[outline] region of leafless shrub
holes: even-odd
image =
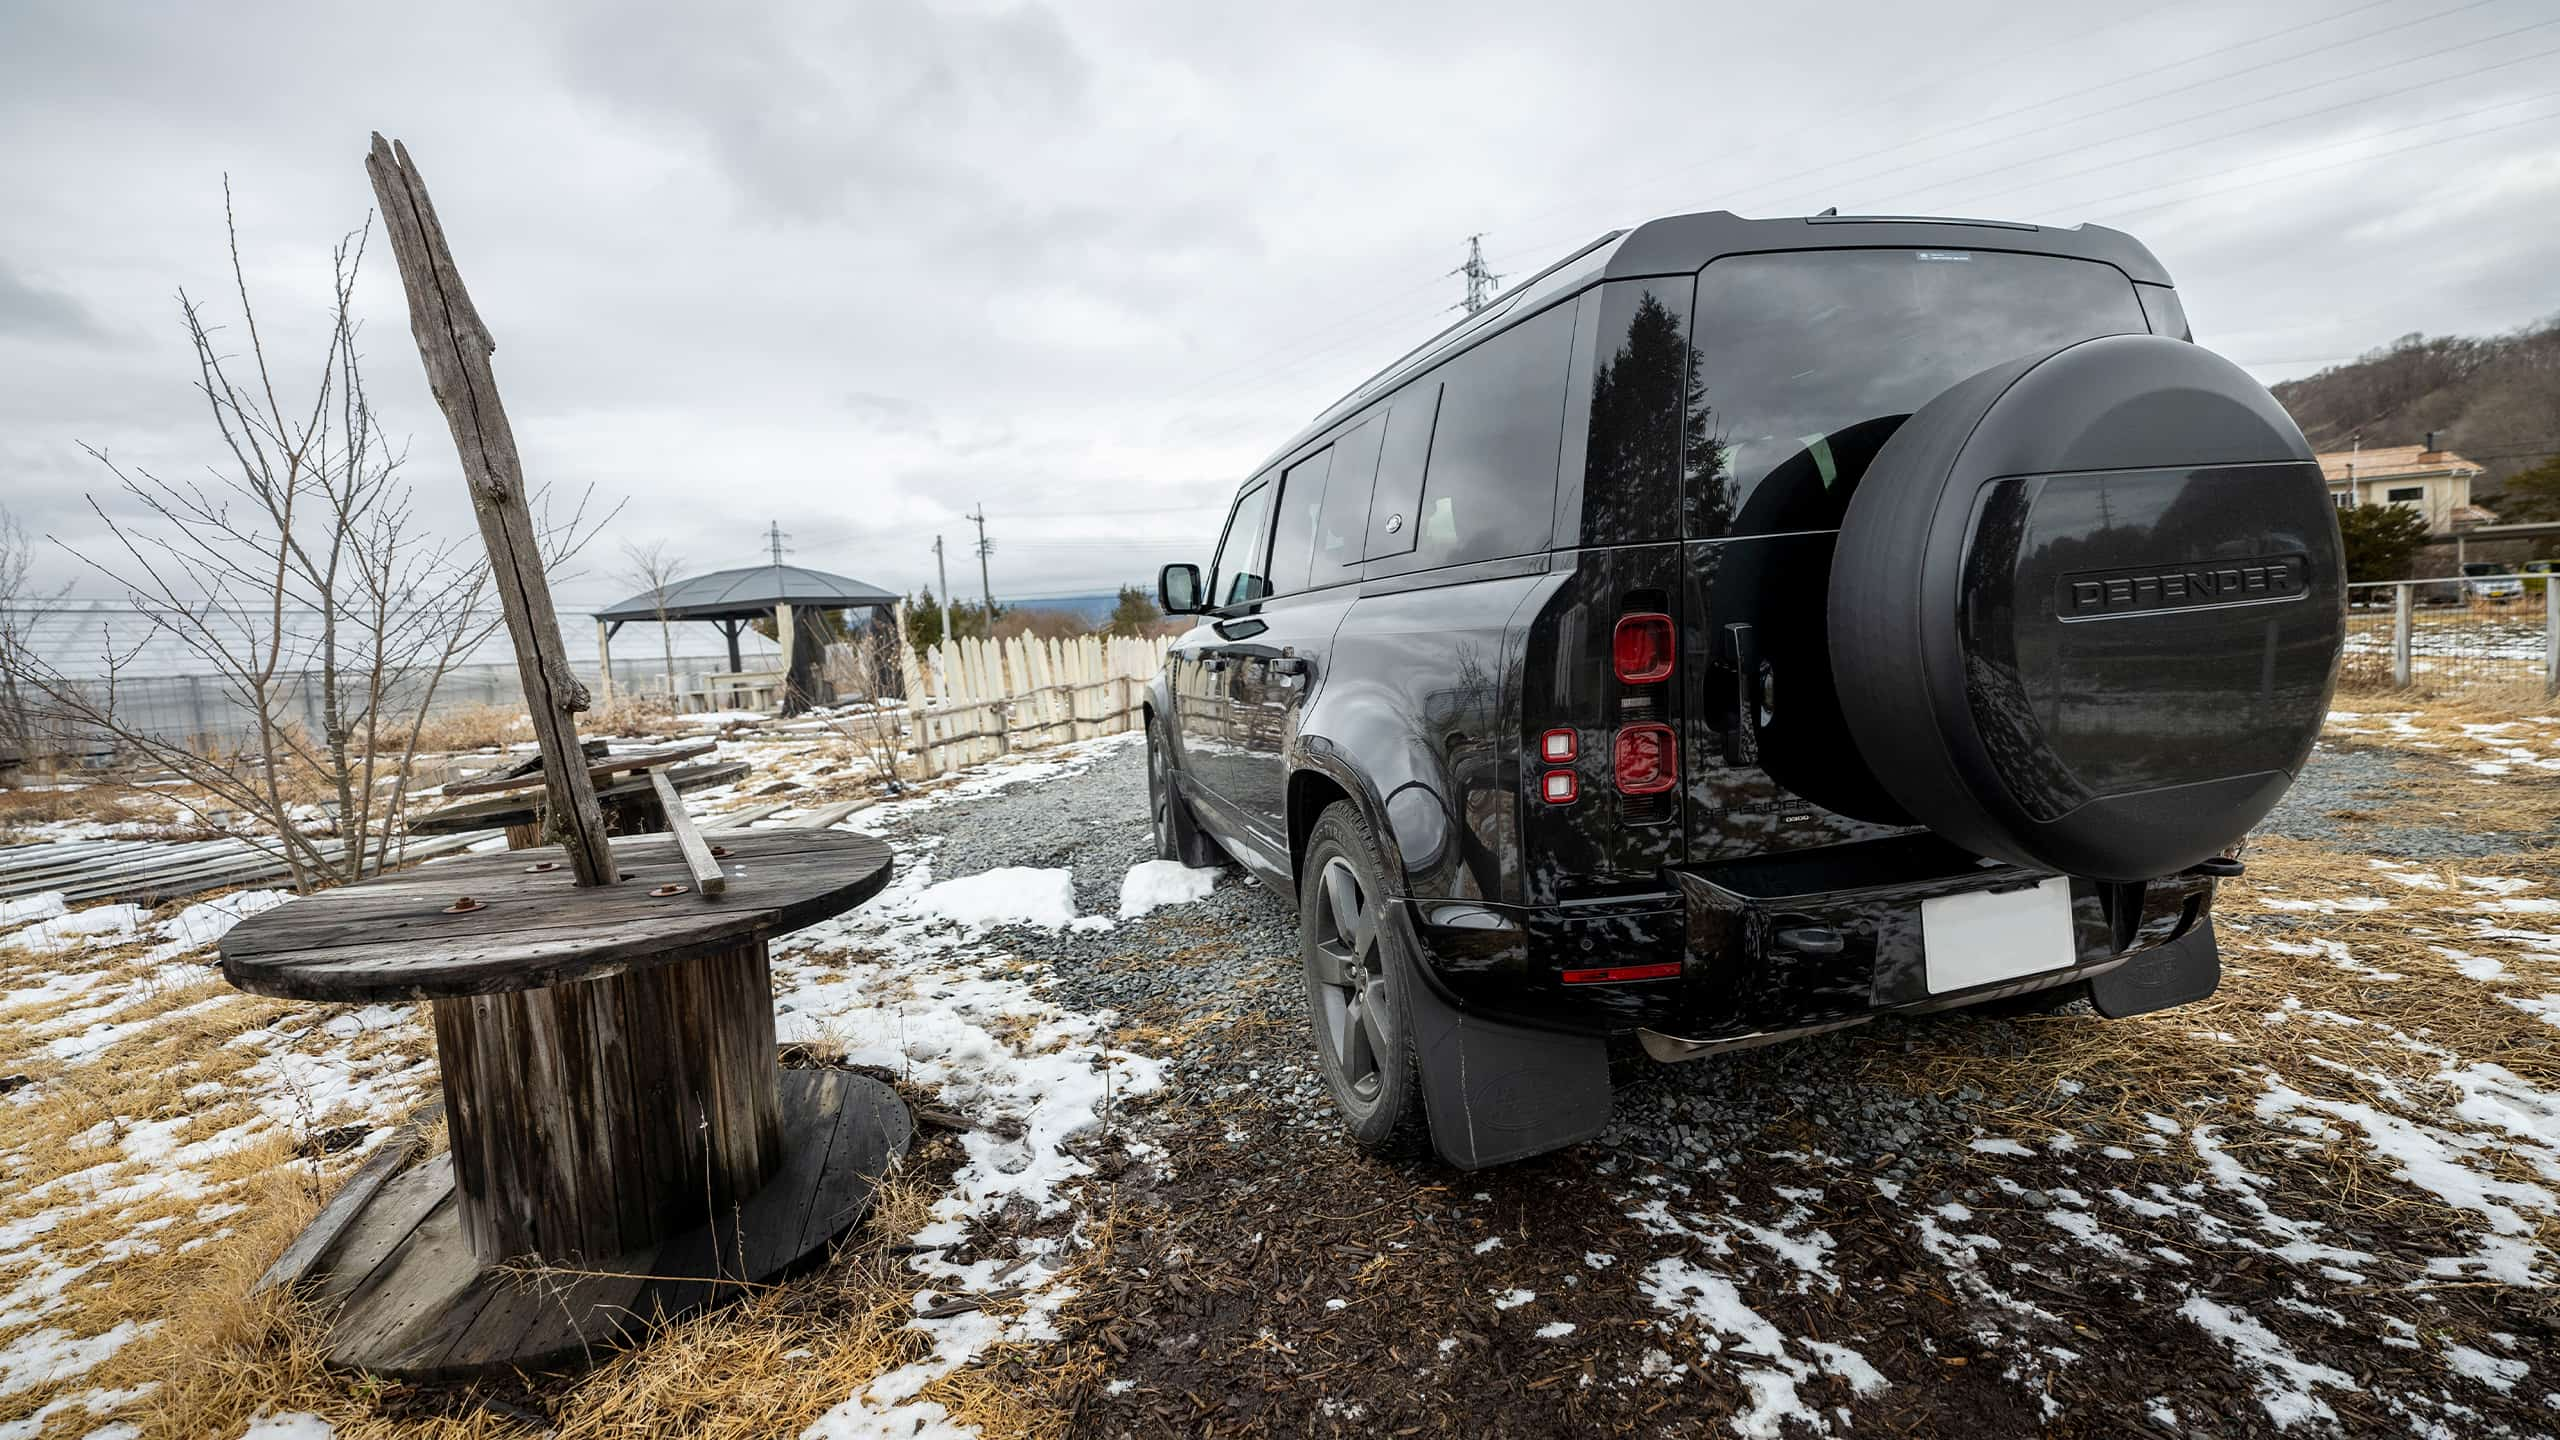
[[[666,693],[672,705],[679,689],[671,635],[671,623],[668,607],[668,591],[678,578],[685,564],[681,556],[668,553],[664,542],[653,542],[648,545],[624,544],[624,575],[640,584],[649,594],[661,634]]]
[[[121,589],[143,622],[143,640],[102,654],[103,678],[74,677],[23,654],[9,668],[54,719],[108,737],[126,756],[163,767],[193,786],[170,794],[204,811],[242,811],[285,859],[298,890],[352,878],[387,861],[405,803],[408,775],[441,680],[503,621],[483,600],[489,573],[477,546],[429,535],[413,513],[400,450],[388,443],[363,383],[352,296],[370,227],[346,235],[335,249],[330,333],[308,397],[286,401],[245,281],[233,224],[231,270],[247,349],[232,354],[202,304],[181,290],[178,299],[222,457],[200,480],[169,479],[87,448],[116,480],[115,492],[88,500],[110,537],[102,554],[70,552]],[[116,687],[150,641],[172,642],[207,669],[254,726],[239,742],[159,733],[119,711]],[[546,547],[554,563],[574,551],[585,532],[583,501],[565,521],[546,524]],[[289,716],[314,709],[321,722],[316,736]]]

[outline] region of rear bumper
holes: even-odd
[[[2092,978],[2193,931],[2210,914],[2213,880],[2187,873],[2131,886],[2070,881],[2071,953],[2056,967],[1987,984],[1933,992],[1922,937],[1922,905],[1943,896],[2033,887],[2050,875],[1975,860],[1925,833],[1669,872],[1673,893],[1609,902],[1522,911],[1467,904],[1406,901],[1434,987],[1463,1009],[1544,1028],[1637,1036],[1657,1059],[1686,1059],[1861,1023],[1880,1014],[1954,1008]],[[1624,983],[1567,984],[1568,969],[1674,963],[1677,977]]]

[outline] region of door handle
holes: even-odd
[[[1289,655],[1284,655],[1271,659],[1268,663],[1269,673],[1279,676],[1305,676],[1308,672],[1309,666],[1306,658]]]
[[[1228,659],[1223,655],[1212,654],[1207,656],[1200,662],[1204,670],[1211,673],[1223,672],[1228,666]]]

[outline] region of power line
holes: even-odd
[[[2091,218],[2106,218],[2145,213],[2267,183],[2288,180],[2495,133],[2560,117],[2560,111],[2417,143],[2290,172],[2262,181],[2253,181],[2114,212],[2101,212]],[[2560,92],[2547,92],[2430,120],[2394,127],[2370,136],[2357,137],[2175,181],[2133,189],[2081,203],[2085,206],[2097,206],[2202,179],[2211,179],[2414,130],[2559,97]]]
[[[1782,186],[1810,180],[1822,172],[1886,156],[2004,119],[2013,118],[2170,71],[2280,39],[2303,30],[2346,19],[2392,2],[2392,0],[2370,0],[2334,15],[2292,24],[2266,33],[2074,91],[1966,120],[1838,160],[1830,161],[1784,176],[1746,183],[1746,187],[1722,198],[1721,208],[1740,209],[1756,197],[1767,194]],[[1824,184],[1841,187],[1917,165],[1934,163],[1999,142],[2000,138],[2018,138],[2014,134],[1898,165],[1892,169]],[[1711,161],[1657,172],[1645,183],[1650,186],[1674,177],[1695,173],[1716,162]],[[1574,236],[1563,236],[1528,248],[1543,252],[1574,241]],[[2427,18],[2436,19],[2488,3],[2492,0],[2469,0],[2463,5]],[[2158,95],[2140,97],[2129,104],[2148,103]],[[1525,251],[1503,252],[1496,260],[1521,254]],[[2069,124],[2092,116],[2081,116],[2056,123]],[[2361,39],[2385,32],[2377,30],[2355,38]],[[1620,194],[1633,194],[1633,190],[1622,190]],[[2225,74],[2215,80],[2233,78]],[[2319,48],[2335,48],[2335,44]]]
[[[2314,26],[2344,19],[2392,1],[2370,0],[2362,6],[2326,19],[2291,26],[2182,61],[2174,62],[2068,95],[2013,109],[1945,129],[1875,154],[1885,154],[1929,138],[1950,135],[1977,125],[2030,113],[2044,107],[2266,43]],[[2039,130],[2071,125],[2153,103],[2161,99],[2248,76],[2273,62],[2261,62],[2167,89],[2140,95],[2110,106],[2046,123]],[[2290,66],[2305,58],[2421,24],[2430,23],[2494,2],[2490,0],[2466,0],[2448,9],[2287,55],[2282,62]],[[1997,145],[2016,136],[1997,136],[1931,157],[1926,163],[1936,163]],[[1897,173],[1899,166],[1826,183],[1843,188]]]
[[[2089,145],[2074,146],[1882,197],[1887,202],[1929,193],[2139,136],[2173,129],[2309,91],[2387,71],[2404,70],[2411,64],[2560,24],[2560,18],[2535,23],[2415,56],[2248,100]],[[2240,129],[2221,131],[2176,145],[2111,160],[1971,197],[1974,204],[2051,184],[2338,111],[2366,106],[2416,91],[2437,88],[2455,79],[2465,80],[2560,53],[2555,48],[2370,95],[2357,96],[2336,104],[2283,116]]]

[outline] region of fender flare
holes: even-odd
[[[1346,793],[1361,812],[1382,852],[1394,899],[1409,897],[1411,887],[1402,840],[1389,823],[1386,803],[1370,776],[1332,741],[1322,735],[1300,735],[1291,772],[1312,771],[1325,777]],[[1297,815],[1294,810],[1287,816],[1293,876],[1300,862],[1301,837],[1317,817]]]

